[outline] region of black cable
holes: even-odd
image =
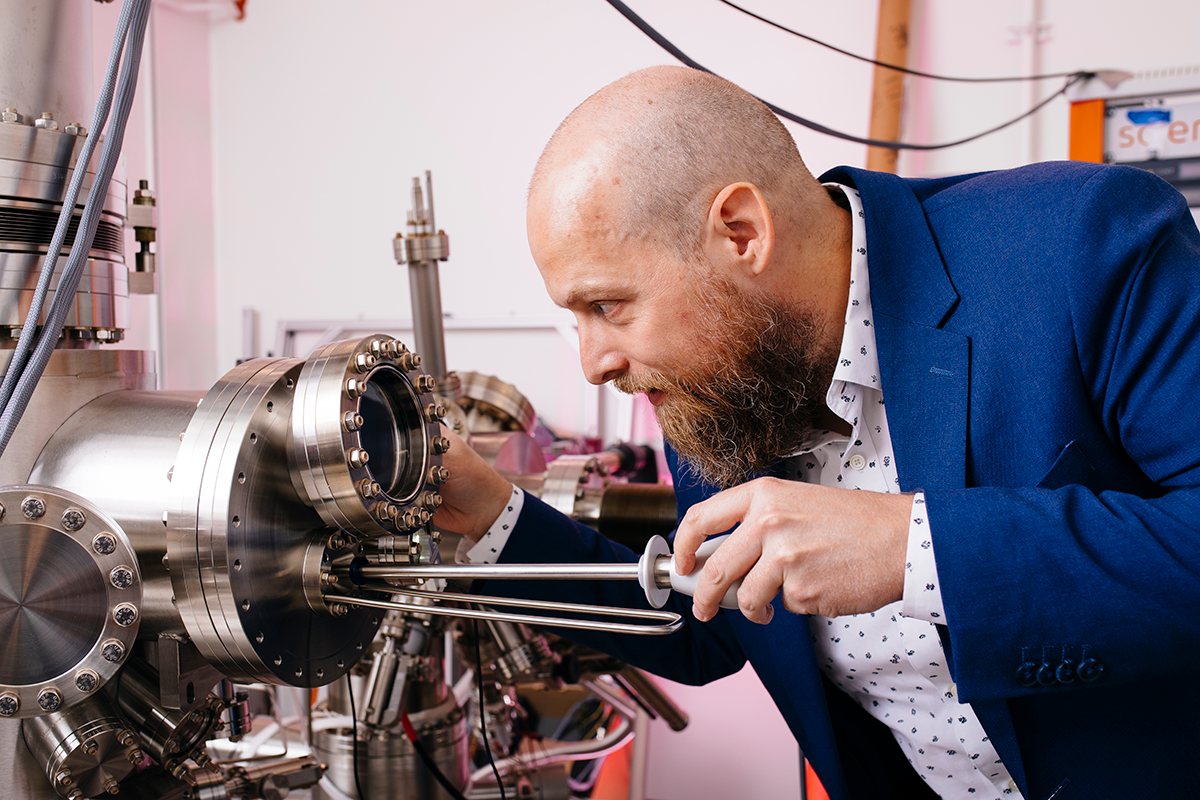
[[[483,682],[483,674],[478,621],[474,619],[472,620],[477,666],[477,674],[480,709],[480,723],[484,748],[497,783],[501,800],[506,800],[502,779],[499,772],[488,740],[485,701]]]
[[[428,770],[448,794],[455,800],[467,800],[460,790],[451,783],[417,737],[414,732],[409,738],[414,750],[421,759]]]
[[[1062,88],[1017,117],[987,130],[955,141],[937,144],[914,144],[895,141],[871,139],[841,132],[788,111],[760,97],[754,96],[777,115],[820,133],[860,144],[898,150],[932,151],[961,145],[981,138],[1008,127],[1034,114],[1079,81],[1092,77],[1094,73],[1080,72],[1071,74]],[[651,39],[685,65],[710,74],[717,75],[688,56],[619,0],[605,0]]]
[[[1062,72],[1028,76],[972,78],[945,76],[924,72],[882,62],[842,49],[824,41],[774,22],[728,0],[718,0],[722,3],[766,24],[848,57],[864,62],[914,76],[944,81],[975,83],[1032,81],[1053,78],[1064,78],[1084,74],[1080,72]]]
[[[359,746],[357,732],[357,718],[354,701],[351,676],[348,671],[346,675],[347,691],[349,701],[352,724],[352,744],[353,772],[356,792],[359,800],[366,800],[361,785],[359,765]]]

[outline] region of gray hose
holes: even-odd
[[[127,0],[120,13],[104,81],[92,120],[91,135],[85,138],[65,196],[49,249],[40,274],[26,319],[0,389],[0,408],[7,406],[16,383],[24,369],[35,340],[37,326],[67,232],[74,212],[77,199],[97,142],[107,120],[117,79],[120,56],[128,34],[134,5],[133,0]]]
[[[150,0],[126,0],[122,10],[122,21],[128,15],[126,41],[122,43],[120,26],[114,42],[110,65],[117,60],[124,43],[124,61],[115,95],[115,114],[104,139],[95,176],[73,245],[45,322],[32,352],[23,367],[0,416],[0,455],[4,451],[56,346],[72,304],[100,219],[106,193],[117,164],[135,92],[146,26],[150,9]],[[107,115],[105,92],[101,94],[95,116],[102,124]],[[18,345],[37,321],[34,315],[32,324],[27,320]],[[69,221],[74,202],[69,207],[65,203],[60,225],[64,216]],[[87,161],[77,165],[75,177],[86,170]],[[47,261],[53,271],[51,257],[58,252],[52,245]],[[99,130],[94,127],[88,138],[99,138]],[[44,270],[42,277],[48,287],[49,281]]]

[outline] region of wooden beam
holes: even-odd
[[[874,70],[872,105],[869,138],[894,141],[899,139],[905,74],[889,68],[876,66]],[[911,0],[879,0],[879,9],[875,61],[903,67],[907,65]],[[866,168],[895,173],[898,151],[888,148],[868,147]]]

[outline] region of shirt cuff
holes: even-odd
[[[921,619],[938,624],[945,624],[943,599],[941,595],[924,494],[918,491],[914,496],[911,512],[907,546],[907,560],[901,612],[903,616]]]
[[[455,554],[455,563],[486,564],[493,564],[498,562],[502,551],[522,510],[525,494],[522,489],[513,486],[513,491],[505,508],[478,543],[473,543],[465,537],[461,540]]]

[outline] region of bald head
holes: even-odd
[[[530,186],[530,210],[577,217],[574,222],[594,226],[599,218],[609,234],[626,240],[651,238],[682,260],[695,258],[710,205],[722,188],[740,181],[755,184],[771,206],[803,214],[806,205],[821,202],[824,194],[804,164],[788,131],[765,105],[735,85],[717,76],[683,67],[655,67],[636,72],[602,89],[574,110],[558,128],[540,158]],[[604,206],[604,215],[596,214],[597,204]]]

